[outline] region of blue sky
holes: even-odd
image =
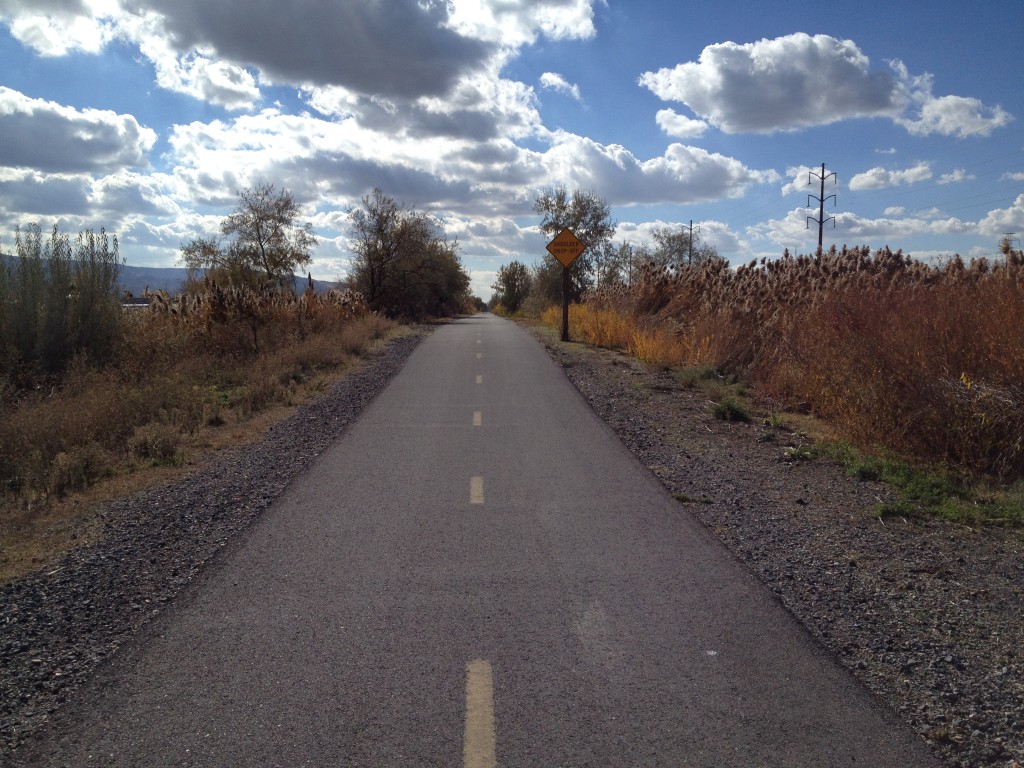
[[[817,227],[807,227],[811,169],[836,173],[824,244],[891,246],[922,257],[995,255],[1003,232],[1024,236],[1024,57],[1019,56],[1024,7],[1020,0],[861,2],[825,7],[818,2],[597,0],[293,0],[285,4],[232,0],[0,0],[0,249],[12,250],[15,226],[36,223],[72,231],[102,227],[120,235],[122,256],[133,266],[173,266],[182,242],[215,232],[241,189],[266,181],[294,192],[320,237],[312,272],[322,280],[345,276],[350,258],[347,212],[377,185],[397,200],[435,215],[459,244],[476,293],[487,298],[498,267],[516,258],[533,264],[545,251],[531,202],[552,184],[593,191],[610,202],[619,240],[641,245],[654,227],[690,223],[733,264],[816,247]]]

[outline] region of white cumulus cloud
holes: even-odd
[[[140,125],[132,115],[120,115],[108,110],[87,109],[81,110],[40,99],[35,99],[9,88],[0,86],[0,167],[25,168],[54,173],[104,173],[127,167],[148,165],[147,154],[156,142],[156,132]]]
[[[933,78],[930,74],[910,78],[902,62],[896,61],[894,66],[908,85],[911,105],[910,114],[895,121],[913,135],[922,135],[938,134],[962,138],[972,135],[987,136],[997,127],[1013,120],[1013,116],[998,106],[988,107],[976,98],[949,95],[936,97],[932,94]]]
[[[871,71],[868,59],[853,42],[822,35],[797,34],[745,44],[727,42],[706,46],[697,61],[642,74],[639,82],[664,100],[684,103],[700,117],[726,133],[769,132],[827,124],[848,118],[884,115],[894,117],[902,111],[904,99],[899,83],[891,71]]]
[[[812,167],[802,165],[794,167],[787,168],[786,177],[790,180],[781,187],[781,194],[785,196],[793,193],[816,194],[820,189],[820,177],[822,172],[820,166]],[[835,182],[834,177],[826,179],[828,185],[832,186]],[[825,172],[826,176],[832,176],[831,171],[826,167]]]
[[[890,208],[882,218],[864,217],[852,212],[836,212],[835,217],[835,227],[826,231],[825,242],[873,244],[879,246],[891,242],[897,242],[916,236],[947,236],[977,233],[978,224],[951,217],[931,220],[914,216],[906,217],[905,212]],[[816,245],[817,229],[815,225],[807,226],[807,208],[798,208],[788,212],[784,218],[771,220],[751,228],[748,232],[754,237],[767,239],[781,247],[796,249],[810,249]]]
[[[663,132],[672,137],[685,139],[692,138],[697,138],[703,135],[709,127],[708,123],[702,120],[696,120],[677,113],[671,109],[664,109],[657,112],[656,121]]]
[[[569,83],[562,75],[550,72],[544,72],[540,78],[540,83],[543,88],[548,90],[552,90],[569,96],[577,101],[581,101],[581,93],[578,85]]]
[[[986,215],[978,225],[981,233],[993,239],[1004,236],[1008,232],[1024,232],[1024,194],[1020,194],[1008,208],[993,210]]]
[[[959,183],[964,181],[968,181],[976,179],[976,176],[970,174],[964,169],[956,169],[946,174],[942,174],[936,183],[942,185],[953,183]]]
[[[493,54],[494,45],[462,35],[450,27],[447,3],[415,0],[378,0],[374,2],[325,3],[320,0],[292,0],[284,13],[278,4],[233,0],[122,0],[130,13],[158,15],[170,45],[180,54],[202,51],[238,66],[257,68],[275,82],[344,86],[360,93],[374,93],[405,98],[445,92],[462,75],[478,67]]]
[[[931,179],[933,175],[929,163],[921,162],[911,168],[900,170],[889,170],[882,167],[876,167],[855,175],[851,179],[848,187],[852,190],[860,190],[879,189],[912,184]]]
[[[116,0],[24,0],[4,0],[0,5],[0,20],[6,20],[13,37],[42,56],[62,56],[75,51],[98,53],[115,36],[115,26],[109,19],[109,14],[117,12]]]
[[[642,74],[639,81],[661,99],[683,103],[700,118],[726,133],[769,133],[819,126],[853,118],[888,117],[915,135],[941,134],[962,137],[974,134],[983,136],[1014,118],[999,106],[990,107],[975,98],[952,95],[933,96],[933,75],[911,76],[902,61],[892,60],[887,69],[872,69],[868,58],[853,41],[822,35],[795,34],[749,43],[724,42],[706,46],[697,60]]]
[[[593,22],[593,0],[453,0],[447,25],[461,34],[477,39],[514,47],[533,43],[541,33],[552,39],[590,39],[596,32]]]

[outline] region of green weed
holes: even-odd
[[[865,454],[846,443],[828,443],[816,449],[818,454],[841,465],[849,475],[863,481],[881,482],[893,488],[898,494],[897,501],[879,504],[875,511],[881,518],[896,517],[911,518],[928,515],[968,525],[997,525],[1011,527],[1024,527],[1024,482],[1011,487],[989,491],[983,486],[975,486],[968,478],[955,475],[944,469],[923,468],[898,459]]]
[[[718,402],[713,405],[711,410],[715,418],[726,421],[747,423],[752,420],[752,416],[748,406],[732,395],[727,395]]]

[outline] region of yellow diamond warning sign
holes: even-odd
[[[570,267],[586,247],[575,235],[570,229],[563,229],[547,246],[547,250],[566,268]]]

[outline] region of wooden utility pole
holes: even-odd
[[[818,249],[822,249],[823,239],[823,226],[826,221],[832,220],[835,227],[835,216],[824,218],[824,205],[826,200],[830,198],[836,201],[836,195],[834,194],[825,197],[824,193],[825,189],[825,182],[827,178],[832,177],[834,185],[838,181],[835,172],[825,174],[825,164],[822,162],[820,174],[814,171],[809,172],[809,186],[812,182],[810,177],[817,177],[820,181],[820,194],[816,196],[808,194],[808,207],[810,207],[811,198],[817,200],[819,204],[819,214],[817,218],[807,216],[807,222],[808,228],[811,221],[815,221],[818,225]]]
[[[570,341],[569,330],[569,309],[571,285],[570,267],[564,266],[562,273],[562,295],[563,299],[561,331],[560,337],[563,342]]]

